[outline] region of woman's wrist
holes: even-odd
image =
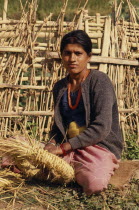
[[[52,139],[45,144],[47,145],[51,144],[55,146],[56,146],[56,141],[53,139]]]
[[[64,149],[64,145],[62,144],[60,144],[60,147],[62,151],[63,155],[63,156],[67,155],[67,151]]]
[[[65,143],[59,145],[59,146],[62,152],[62,153],[64,156],[68,154],[72,149],[71,145],[69,145],[71,144],[67,142]]]
[[[54,142],[49,142],[45,145],[51,145],[49,144],[56,146],[56,143]]]
[[[44,145],[43,149],[44,148],[46,150],[51,147],[55,147],[56,145],[56,141],[53,139],[47,142],[48,143],[43,143]]]

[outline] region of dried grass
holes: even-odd
[[[52,154],[45,150],[41,148],[40,143],[31,139],[22,140],[21,141],[20,136],[17,136],[13,138],[8,138],[6,139],[0,138],[0,152],[3,156],[6,155],[11,156],[15,164],[21,171],[25,177],[35,177],[39,179],[42,179],[54,181],[59,181],[64,183],[68,183],[74,179],[74,171],[72,167],[61,158],[53,154]]]
[[[3,188],[12,187],[18,186],[22,183],[24,183],[24,180],[20,174],[15,173],[8,169],[4,169],[6,170],[0,170],[0,192]]]

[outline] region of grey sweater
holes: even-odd
[[[63,122],[59,106],[61,98],[66,90],[67,90],[68,76],[61,80],[56,83],[53,89],[54,105],[54,123],[51,130],[50,134],[50,138],[54,138],[59,144],[64,139],[70,143],[73,149],[77,149],[92,145],[98,145],[109,150],[119,159],[120,159],[123,146],[123,142],[122,138],[119,124],[118,113],[117,102],[113,86],[108,76],[105,74],[97,70],[91,70],[90,73],[84,82],[81,83],[82,96],[84,104],[86,116],[86,129],[81,133],[75,137],[71,138],[72,139],[67,139],[66,134],[66,129]]]

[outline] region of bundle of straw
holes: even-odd
[[[40,147],[40,143],[31,139],[21,140],[19,135],[15,137],[8,138],[6,139],[0,138],[0,152],[3,156],[6,155],[10,156],[13,160],[15,165],[20,169],[24,176],[29,177],[36,177],[40,179],[49,179],[52,181],[61,181],[65,183],[67,183],[73,180],[74,178],[74,171],[72,167],[66,162],[61,158],[53,154],[52,154],[45,150]],[[47,172],[45,177],[44,171],[48,171]]]
[[[24,181],[26,180],[22,179],[21,175],[10,171],[9,169],[4,169],[6,170],[0,170],[0,190],[1,190],[6,187],[10,187],[14,185],[15,185],[19,186],[17,185],[25,182]]]

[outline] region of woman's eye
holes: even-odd
[[[75,52],[73,53],[69,51],[65,51],[64,54],[64,56],[71,56],[73,54],[77,56],[79,56],[83,53],[76,51],[78,52]]]
[[[74,54],[78,55],[78,56],[82,54],[81,52],[77,52]]]
[[[65,50],[64,55],[70,55],[71,53],[67,51],[66,52]]]

